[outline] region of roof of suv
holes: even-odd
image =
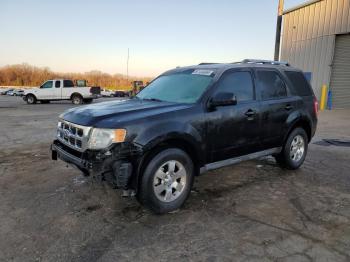
[[[202,63],[198,65],[195,65],[183,67],[179,67],[168,71],[163,74],[166,74],[180,72],[185,70],[194,69],[207,69],[216,70],[219,72],[218,73],[228,70],[226,69],[237,68],[273,68],[281,70],[296,71],[301,71],[301,70],[293,67],[286,63],[276,64],[281,62],[269,61],[261,60],[263,62],[259,62],[259,60],[252,60],[257,62],[243,62],[245,61],[234,63]]]

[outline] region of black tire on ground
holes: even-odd
[[[85,99],[83,100],[85,104],[89,104],[92,103],[93,99]]]
[[[73,104],[78,105],[82,104],[83,103],[83,99],[81,95],[77,94],[73,94],[75,95],[72,95],[71,100]]]
[[[37,100],[35,96],[31,94],[27,95],[26,96],[26,100],[27,104],[36,104]]]
[[[277,162],[281,167],[292,170],[298,169],[303,163],[306,157],[308,148],[308,136],[303,128],[295,128],[289,135],[286,141],[280,154],[274,156]],[[303,152],[299,151],[299,156],[292,150],[298,147],[303,148]]]
[[[139,202],[149,208],[156,213],[160,214],[170,212],[180,208],[188,197],[190,193],[194,177],[194,166],[190,157],[183,150],[175,148],[169,148],[160,152],[151,159],[144,171],[140,183],[139,190],[137,194],[137,198]],[[160,169],[163,170],[162,175],[170,174],[163,180],[158,178],[159,177],[158,173]],[[171,163],[176,163],[173,169],[175,173],[169,173]],[[164,191],[159,190],[158,195],[156,192],[158,186],[162,186]],[[169,190],[168,201],[166,199],[167,190]],[[180,173],[185,175],[178,179]],[[179,172],[183,168],[185,172]],[[170,177],[171,180],[168,180],[168,176]],[[181,184],[184,180],[185,184]]]

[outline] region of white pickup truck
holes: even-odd
[[[71,100],[73,104],[91,103],[94,98],[97,98],[100,93],[100,87],[75,87],[72,80],[62,79],[55,79],[53,80],[49,80],[43,83],[39,88],[27,89],[25,90],[23,98],[28,104],[34,104],[39,101],[42,103],[48,103],[54,100]]]

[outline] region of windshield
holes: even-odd
[[[161,76],[152,82],[135,97],[142,99],[160,101],[164,101],[178,103],[195,103],[200,97],[212,81],[214,74],[212,70],[195,70],[191,69],[183,72],[177,73]]]

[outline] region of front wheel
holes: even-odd
[[[144,204],[153,211],[160,214],[170,212],[180,208],[188,197],[192,186],[194,175],[194,168],[192,160],[185,152],[180,149],[175,148],[171,148],[162,151],[152,158],[148,164],[143,174],[139,192],[138,193],[138,200],[143,204]]]
[[[284,145],[281,153],[275,156],[277,163],[286,168],[292,170],[298,169],[303,163],[306,157],[307,152],[308,148],[308,138],[306,133],[303,128],[295,128],[289,135]]]
[[[37,101],[35,96],[30,94],[26,96],[26,100],[27,104],[36,104]]]

